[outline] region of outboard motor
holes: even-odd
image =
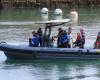
[[[48,9],[46,8],[42,8],[41,11],[41,19],[44,21],[48,20]]]
[[[54,19],[57,20],[62,19],[62,13],[63,13],[61,9],[60,10],[59,8],[55,10],[54,13]]]
[[[72,10],[71,11],[69,16],[71,20],[71,25],[77,25],[78,19],[78,14],[74,9]]]

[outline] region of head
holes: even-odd
[[[61,26],[59,29],[58,27],[58,31],[61,31],[62,30]]]
[[[60,32],[60,36],[64,35],[64,31],[62,29]]]
[[[98,36],[100,36],[100,32],[98,32]]]
[[[80,32],[83,33],[84,33],[84,29],[82,28],[80,28]]]
[[[72,31],[72,28],[70,27],[68,27],[68,33],[69,35]]]
[[[40,27],[38,30],[42,30]]]
[[[97,38],[100,39],[100,32],[98,32]]]
[[[32,33],[33,37],[36,33],[37,32],[33,31]]]
[[[69,25],[68,30],[72,30],[72,26],[71,28]]]
[[[64,30],[63,33],[65,35],[68,33]]]
[[[79,32],[78,31],[77,36],[81,36],[81,33]]]

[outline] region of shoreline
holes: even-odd
[[[93,1],[91,0],[83,0],[85,1],[81,0],[74,0],[76,1],[68,0],[41,0],[43,1],[39,0],[27,0],[29,1],[25,0],[22,1],[18,0],[7,0],[9,1],[5,0],[0,0],[0,7],[4,9],[8,8],[6,9],[19,8],[40,8],[44,7],[51,8],[63,8],[70,7],[68,8],[82,7],[87,7],[91,8],[96,7],[100,7],[100,1],[98,0]]]

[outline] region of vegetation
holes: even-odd
[[[58,8],[71,7],[82,7],[86,6],[87,7],[91,7],[91,8],[96,6],[100,6],[100,0],[0,0],[0,6],[4,8],[31,8],[42,7],[46,6],[45,7],[51,8],[60,7]]]

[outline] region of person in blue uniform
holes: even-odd
[[[34,30],[32,33],[33,34],[32,41],[32,46],[34,47],[38,47],[39,45],[39,38],[37,34],[36,34]]]
[[[63,37],[62,41],[63,43],[62,44],[64,48],[68,48],[68,44],[69,40],[68,35],[66,31],[63,31]]]
[[[63,32],[62,28],[58,28],[58,32],[57,39],[58,37],[57,42],[57,47],[60,48],[61,47],[61,43],[62,35],[62,30]]]
[[[63,30],[59,33],[58,40],[58,48],[67,48],[68,44],[68,36],[65,30],[64,32]]]
[[[37,36],[38,34],[40,46],[42,46],[42,42],[43,32],[41,28],[40,27],[37,31]]]

